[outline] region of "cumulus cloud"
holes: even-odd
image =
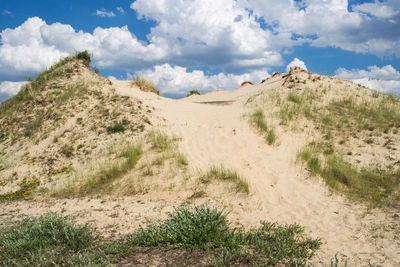
[[[332,46],[359,53],[368,53],[381,56],[390,55],[400,56],[400,0],[390,0],[350,6],[348,0],[283,0],[279,1],[269,0],[136,0],[130,6],[136,13],[139,19],[155,21],[145,42],[140,40],[126,27],[97,28],[92,32],[84,32],[62,23],[48,24],[38,17],[30,18],[17,28],[3,30],[0,35],[0,80],[20,80],[26,76],[33,76],[63,57],[76,51],[89,50],[93,55],[93,63],[100,68],[110,68],[133,72],[167,64],[192,68],[208,67],[213,70],[220,70],[227,75],[237,76],[246,73],[264,72],[270,67],[283,65],[281,54],[305,43],[320,47]],[[97,15],[105,17],[115,16],[114,12],[103,9],[96,11]],[[118,7],[116,12],[123,13],[123,9]]]
[[[378,55],[393,55],[400,56],[400,2],[397,0],[389,0],[382,2],[378,1],[366,4],[349,6],[348,0],[304,0],[300,1],[286,0],[277,1],[271,0],[238,0],[240,5],[251,10],[277,33],[282,34],[294,34],[296,39],[304,40],[314,46],[323,47],[328,46],[335,47],[359,53],[368,53]]]
[[[108,11],[103,8],[102,10],[96,10],[96,15],[102,17],[107,17],[107,18],[116,16],[114,12],[110,11]]]
[[[308,70],[304,62],[297,58],[294,58],[294,60],[288,64],[286,68],[286,72],[289,72],[291,67],[300,67],[301,69]]]
[[[393,94],[400,96],[400,72],[390,65],[387,65],[381,68],[377,66],[369,66],[367,70],[354,69],[350,70],[345,69],[341,68],[335,71],[337,77],[344,79],[350,80],[354,82],[375,90],[380,91],[384,93]]]
[[[4,81],[0,83],[0,94],[2,94],[8,96],[12,96],[18,93],[18,92],[27,82],[24,81],[18,82]]]
[[[168,64],[164,64],[162,65],[157,65],[151,69],[140,71],[140,74],[154,82],[157,88],[164,94],[174,94],[184,96],[191,90],[196,89],[205,92],[212,91],[218,89],[237,89],[243,81],[251,81],[258,84],[261,80],[271,76],[265,71],[254,71],[246,74],[238,75],[221,73],[213,75],[208,75],[200,70],[196,70],[189,72],[186,67],[172,66]]]
[[[373,2],[375,3],[366,3],[352,6],[352,9],[356,11],[362,12],[379,18],[386,18],[384,19],[390,18],[398,14],[400,12],[392,7],[384,4],[384,3],[377,1]]]

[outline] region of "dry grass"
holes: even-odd
[[[132,81],[132,85],[134,85],[136,86],[143,91],[148,92],[153,92],[159,95],[160,95],[160,93],[159,91],[155,89],[155,84],[151,81],[147,79],[143,76],[139,75],[135,75],[133,80]]]

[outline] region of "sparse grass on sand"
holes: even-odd
[[[273,89],[261,95],[257,103],[254,98],[249,99],[248,103],[254,102],[256,110],[250,116],[252,125],[261,133],[265,133],[269,128],[265,119],[267,115],[272,118],[278,119],[282,128],[287,131],[293,129],[302,130],[306,136],[312,136],[315,141],[301,150],[297,155],[298,159],[306,163],[307,168],[312,176],[321,176],[331,188],[344,194],[354,200],[361,200],[372,206],[398,206],[400,187],[400,170],[393,160],[387,162],[383,157],[361,165],[359,158],[349,158],[352,154],[366,153],[357,145],[357,139],[369,146],[377,146],[380,139],[384,138],[387,144],[393,141],[400,125],[400,100],[396,97],[366,91],[359,92],[357,88],[347,87],[340,90],[329,87],[315,87],[299,86],[299,88]],[[384,153],[388,154],[393,148],[384,147]],[[268,110],[259,107],[269,106]],[[371,157],[374,158],[374,153],[370,153]],[[352,143],[346,142],[353,139]],[[393,158],[390,154],[387,158]]]
[[[224,168],[223,166],[212,166],[205,174],[201,175],[199,179],[201,183],[206,184],[208,184],[214,180],[225,181],[230,182],[234,184],[237,192],[241,192],[247,194],[251,193],[250,192],[249,185],[247,181],[243,178],[236,172],[232,170]]]
[[[312,175],[318,175],[322,177],[328,186],[336,191],[341,192],[345,194],[352,199],[364,201],[373,207],[378,206],[398,206],[400,179],[400,169],[390,171],[388,170],[382,170],[375,168],[363,168],[359,170],[343,159],[343,157],[332,151],[327,150],[320,144],[313,142],[298,152],[297,158],[307,164],[307,168]]]
[[[264,111],[261,109],[256,109],[250,116],[250,121],[254,128],[255,127],[261,134],[265,135],[265,139],[268,144],[271,145],[275,144],[277,140],[277,136],[275,130],[272,128],[268,127],[265,116]]]
[[[134,78],[131,83],[136,86],[140,88],[142,91],[149,92],[153,92],[159,94],[159,90],[158,92],[155,88],[155,84],[151,81],[145,78],[144,76],[140,75],[135,75]]]
[[[169,136],[163,132],[150,130],[142,138],[138,140],[136,144],[127,144],[111,149],[111,155],[116,155],[114,159],[108,161],[109,163],[101,166],[98,170],[90,174],[82,174],[76,173],[74,179],[68,183],[66,187],[53,193],[54,196],[67,197],[78,195],[86,195],[101,192],[110,192],[112,191],[116,181],[120,180],[126,176],[129,172],[141,170],[142,176],[150,176],[154,175],[154,171],[151,166],[162,166],[166,160],[171,160],[180,168],[185,169],[188,164],[186,156],[179,151],[176,143],[178,139]],[[139,167],[135,168],[138,162],[145,155],[154,158],[150,163],[141,163]]]

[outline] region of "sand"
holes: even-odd
[[[195,173],[215,165],[221,165],[236,171],[249,182],[251,192],[249,196],[238,196],[221,191],[213,193],[212,201],[231,210],[229,217],[235,224],[248,228],[256,225],[263,220],[285,223],[297,223],[305,227],[308,234],[322,239],[323,245],[313,261],[317,266],[323,263],[327,264],[336,253],[343,259],[347,259],[355,266],[369,266],[375,262],[379,266],[400,266],[400,241],[397,235],[400,231],[395,212],[385,212],[381,210],[369,210],[364,206],[350,202],[340,195],[331,193],[319,178],[309,178],[308,173],[300,163],[296,163],[296,152],[307,142],[302,134],[279,132],[279,146],[267,146],[264,139],[249,125],[246,116],[250,111],[245,104],[249,97],[282,84],[281,76],[277,75],[258,85],[245,85],[234,91],[217,91],[203,95],[196,95],[178,100],[169,99],[132,88],[128,81],[112,81],[112,85],[119,94],[139,99],[147,106],[154,108],[153,126],[169,134],[180,137],[179,150],[188,157],[190,173]],[[185,200],[185,196],[174,195],[159,197],[150,194],[142,196],[105,197],[62,200],[56,199],[46,202],[16,202],[1,206],[2,211],[0,222],[22,214],[40,214],[49,210],[56,211],[75,216],[79,221],[92,223],[109,236],[131,233],[142,223],[165,217],[166,213],[171,211],[174,205],[178,205]]]

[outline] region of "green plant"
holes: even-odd
[[[297,104],[299,104],[303,101],[302,97],[294,92],[289,92],[288,96],[287,97],[288,100]]]
[[[304,229],[297,224],[289,225],[280,225],[276,223],[262,222],[261,228],[254,228],[246,232],[243,228],[230,229],[230,223],[227,219],[228,212],[204,204],[199,206],[185,206],[175,209],[166,220],[153,223],[139,229],[128,240],[125,246],[117,246],[118,251],[126,251],[128,246],[133,247],[139,246],[152,247],[158,246],[177,247],[185,249],[199,249],[207,251],[214,251],[213,256],[208,263],[213,266],[234,265],[248,264],[255,265],[274,265],[285,264],[289,266],[304,266],[321,244],[321,240],[304,237]]]
[[[275,143],[277,138],[276,134],[274,129],[270,129],[267,134],[266,139],[268,144],[271,145]]]
[[[67,221],[65,218],[53,213],[49,213],[39,217],[27,218],[6,229],[1,229],[0,234],[0,265],[5,266],[86,266],[90,265],[103,266],[108,266],[104,253],[100,251],[91,251],[90,248],[93,247],[96,237],[93,229],[87,225],[79,226],[72,222]]]
[[[139,75],[135,75],[133,80],[132,81],[132,85],[134,85],[140,88],[141,90],[146,91],[154,92],[158,94],[160,93],[155,88],[155,84],[151,81],[147,79],[143,76]]]
[[[216,167],[218,166],[212,166],[205,174],[201,175],[199,179],[201,183],[206,184],[210,183],[213,180],[227,181],[232,183],[235,185],[237,192],[240,192],[248,194],[250,193],[249,186],[246,180],[243,178],[236,172],[232,170],[226,169],[222,166]]]
[[[298,153],[297,158],[305,162],[309,170],[312,175],[320,175],[325,181],[328,186],[337,191],[342,192],[351,198],[366,202],[373,206],[381,206],[386,204],[391,205],[396,205],[396,203],[391,203],[390,200],[399,194],[398,189],[400,182],[400,169],[389,171],[385,171],[373,168],[367,169],[366,168],[359,170],[355,168],[349,163],[344,160],[341,156],[333,152],[327,154],[323,153],[323,149],[319,144],[312,143],[304,148]],[[323,161],[319,157],[324,156]]]
[[[201,94],[199,90],[190,90],[188,94],[187,93],[187,97],[193,95],[200,95]]]
[[[66,144],[61,147],[60,152],[66,156],[68,158],[72,156],[74,151],[74,147],[71,145]]]
[[[108,134],[119,133],[124,132],[126,130],[125,126],[121,123],[117,123],[111,126],[108,126],[106,129]]]
[[[268,131],[268,127],[265,120],[265,115],[263,110],[262,109],[258,109],[251,114],[251,122],[253,126],[259,130],[259,131],[264,132]]]
[[[146,136],[147,140],[151,145],[152,149],[154,149],[158,151],[166,151],[171,150],[174,146],[173,139],[169,137],[165,134],[159,131],[149,131]]]
[[[118,162],[112,163],[107,165],[102,168],[96,173],[90,176],[79,189],[77,193],[82,195],[88,194],[99,191],[111,186],[113,181],[117,180],[123,176],[136,166],[136,164],[143,152],[141,144],[135,145],[128,144],[124,147],[120,156],[126,159],[122,163]]]
[[[250,116],[250,123],[261,133],[265,135],[265,139],[268,144],[271,145],[275,143],[277,139],[277,136],[275,131],[273,128],[269,129],[266,122],[264,111],[261,109],[256,109]]]
[[[31,195],[33,192],[40,184],[41,183],[39,179],[35,177],[31,178],[25,178],[18,182],[19,189],[16,191],[8,193],[2,194],[0,194],[0,202],[5,201],[16,200],[25,198]]]
[[[89,66],[91,62],[91,56],[87,50],[80,52],[78,52],[75,56],[75,58],[78,59],[83,60],[84,64],[89,67]]]

